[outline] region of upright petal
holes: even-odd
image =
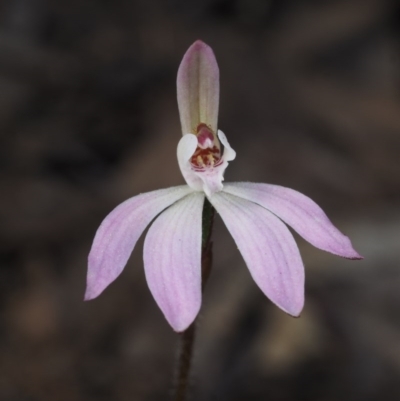
[[[179,110],[182,129],[182,134],[193,133],[197,133],[196,129],[200,123],[205,123],[215,132],[217,132],[218,111],[219,103],[219,69],[212,49],[202,41],[198,40],[187,50],[179,67],[177,79],[177,93]]]
[[[306,196],[292,189],[287,188],[275,185],[244,182],[226,184],[223,191],[254,202],[269,210],[290,226],[300,235],[306,240],[316,247],[334,254],[350,259],[363,259],[353,248],[350,239],[339,231],[330,221],[324,212],[316,203]]]
[[[298,316],[303,308],[304,298],[304,269],[298,248],[288,228],[274,215],[262,207],[254,203],[219,191],[209,199],[221,216],[228,229],[232,235],[245,261],[254,280],[269,299],[286,312],[294,316]]]
[[[146,277],[149,287],[158,305],[164,314],[167,320],[176,332],[184,331],[194,320],[201,306],[201,235],[202,213],[204,198],[204,193],[193,193],[176,203],[159,216],[151,226],[145,239],[144,248],[144,262]]]
[[[87,285],[85,296],[85,300],[89,300],[95,298],[113,281],[117,278],[124,268],[131,253],[138,239],[151,220],[163,210],[192,191],[188,186],[180,186],[171,188],[159,190],[141,194],[127,200],[118,206],[104,219],[96,233],[89,256],[88,264]]]

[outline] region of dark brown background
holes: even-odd
[[[176,72],[182,56],[193,40],[202,39],[214,48],[221,70],[220,126],[239,154],[226,173],[226,179],[273,183],[295,188],[316,200],[365,257],[363,262],[348,261],[317,250],[297,237],[306,268],[306,305],[301,319],[292,319],[272,305],[258,290],[226,229],[218,219],[214,233],[215,265],[203,302],[193,379],[193,400],[269,400],[273,401],[398,400],[400,396],[400,4],[384,0],[303,1],[295,0],[172,0],[62,0],[2,0],[0,6],[0,401],[34,401],[169,400],[177,338],[165,321],[147,289],[142,266],[142,239],[122,276],[94,302],[83,303],[87,256],[95,230],[108,212],[121,201],[141,192],[183,183],[175,157],[180,130],[175,94]]]

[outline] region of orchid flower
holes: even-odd
[[[219,69],[212,49],[201,41],[196,41],[186,52],[178,70],[177,85],[178,104],[183,135],[178,144],[177,155],[179,166],[187,185],[157,190],[132,197],[118,206],[104,219],[97,232],[90,252],[85,299],[90,300],[96,297],[119,276],[126,264],[137,241],[148,225],[154,220],[147,233],[144,244],[144,264],[146,279],[153,297],[173,329],[178,332],[184,331],[195,319],[200,309],[202,296],[201,283],[202,214],[205,197],[219,214],[230,232],[254,280],[264,294],[281,309],[292,316],[299,316],[304,304],[304,268],[298,247],[285,223],[315,247],[349,259],[363,259],[352,247],[350,240],[337,229],[318,205],[308,197],[292,189],[270,184],[243,182],[236,182],[223,185],[224,171],[236,155],[223,132],[217,129],[219,98]]]

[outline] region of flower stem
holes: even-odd
[[[211,238],[214,219],[215,210],[208,200],[206,197],[203,208],[202,225],[202,288],[203,293],[209,276],[211,272],[212,260],[212,243]]]
[[[181,335],[181,342],[177,369],[176,384],[175,401],[185,401],[186,399],[189,382],[193,351],[196,332],[196,319]],[[202,257],[201,261],[202,273],[202,290],[204,291],[205,286],[211,271],[212,259],[212,245],[211,238],[214,216],[214,209],[206,197],[203,208],[202,223]]]
[[[178,363],[178,373],[176,386],[175,401],[185,401],[189,382],[189,378],[191,365],[192,357],[196,328],[196,322],[194,322],[181,334],[181,338],[180,353]]]

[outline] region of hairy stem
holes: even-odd
[[[181,342],[177,369],[176,384],[175,401],[185,401],[186,399],[189,385],[190,373],[196,330],[196,320],[181,335]],[[201,261],[202,273],[202,290],[204,291],[205,286],[211,271],[212,259],[212,245],[211,238],[214,216],[214,209],[206,198],[203,206],[202,227],[202,257]]]
[[[185,401],[186,399],[187,391],[189,383],[189,378],[194,344],[196,323],[194,321],[181,335],[180,353],[178,363],[178,373],[176,386],[175,401]]]

